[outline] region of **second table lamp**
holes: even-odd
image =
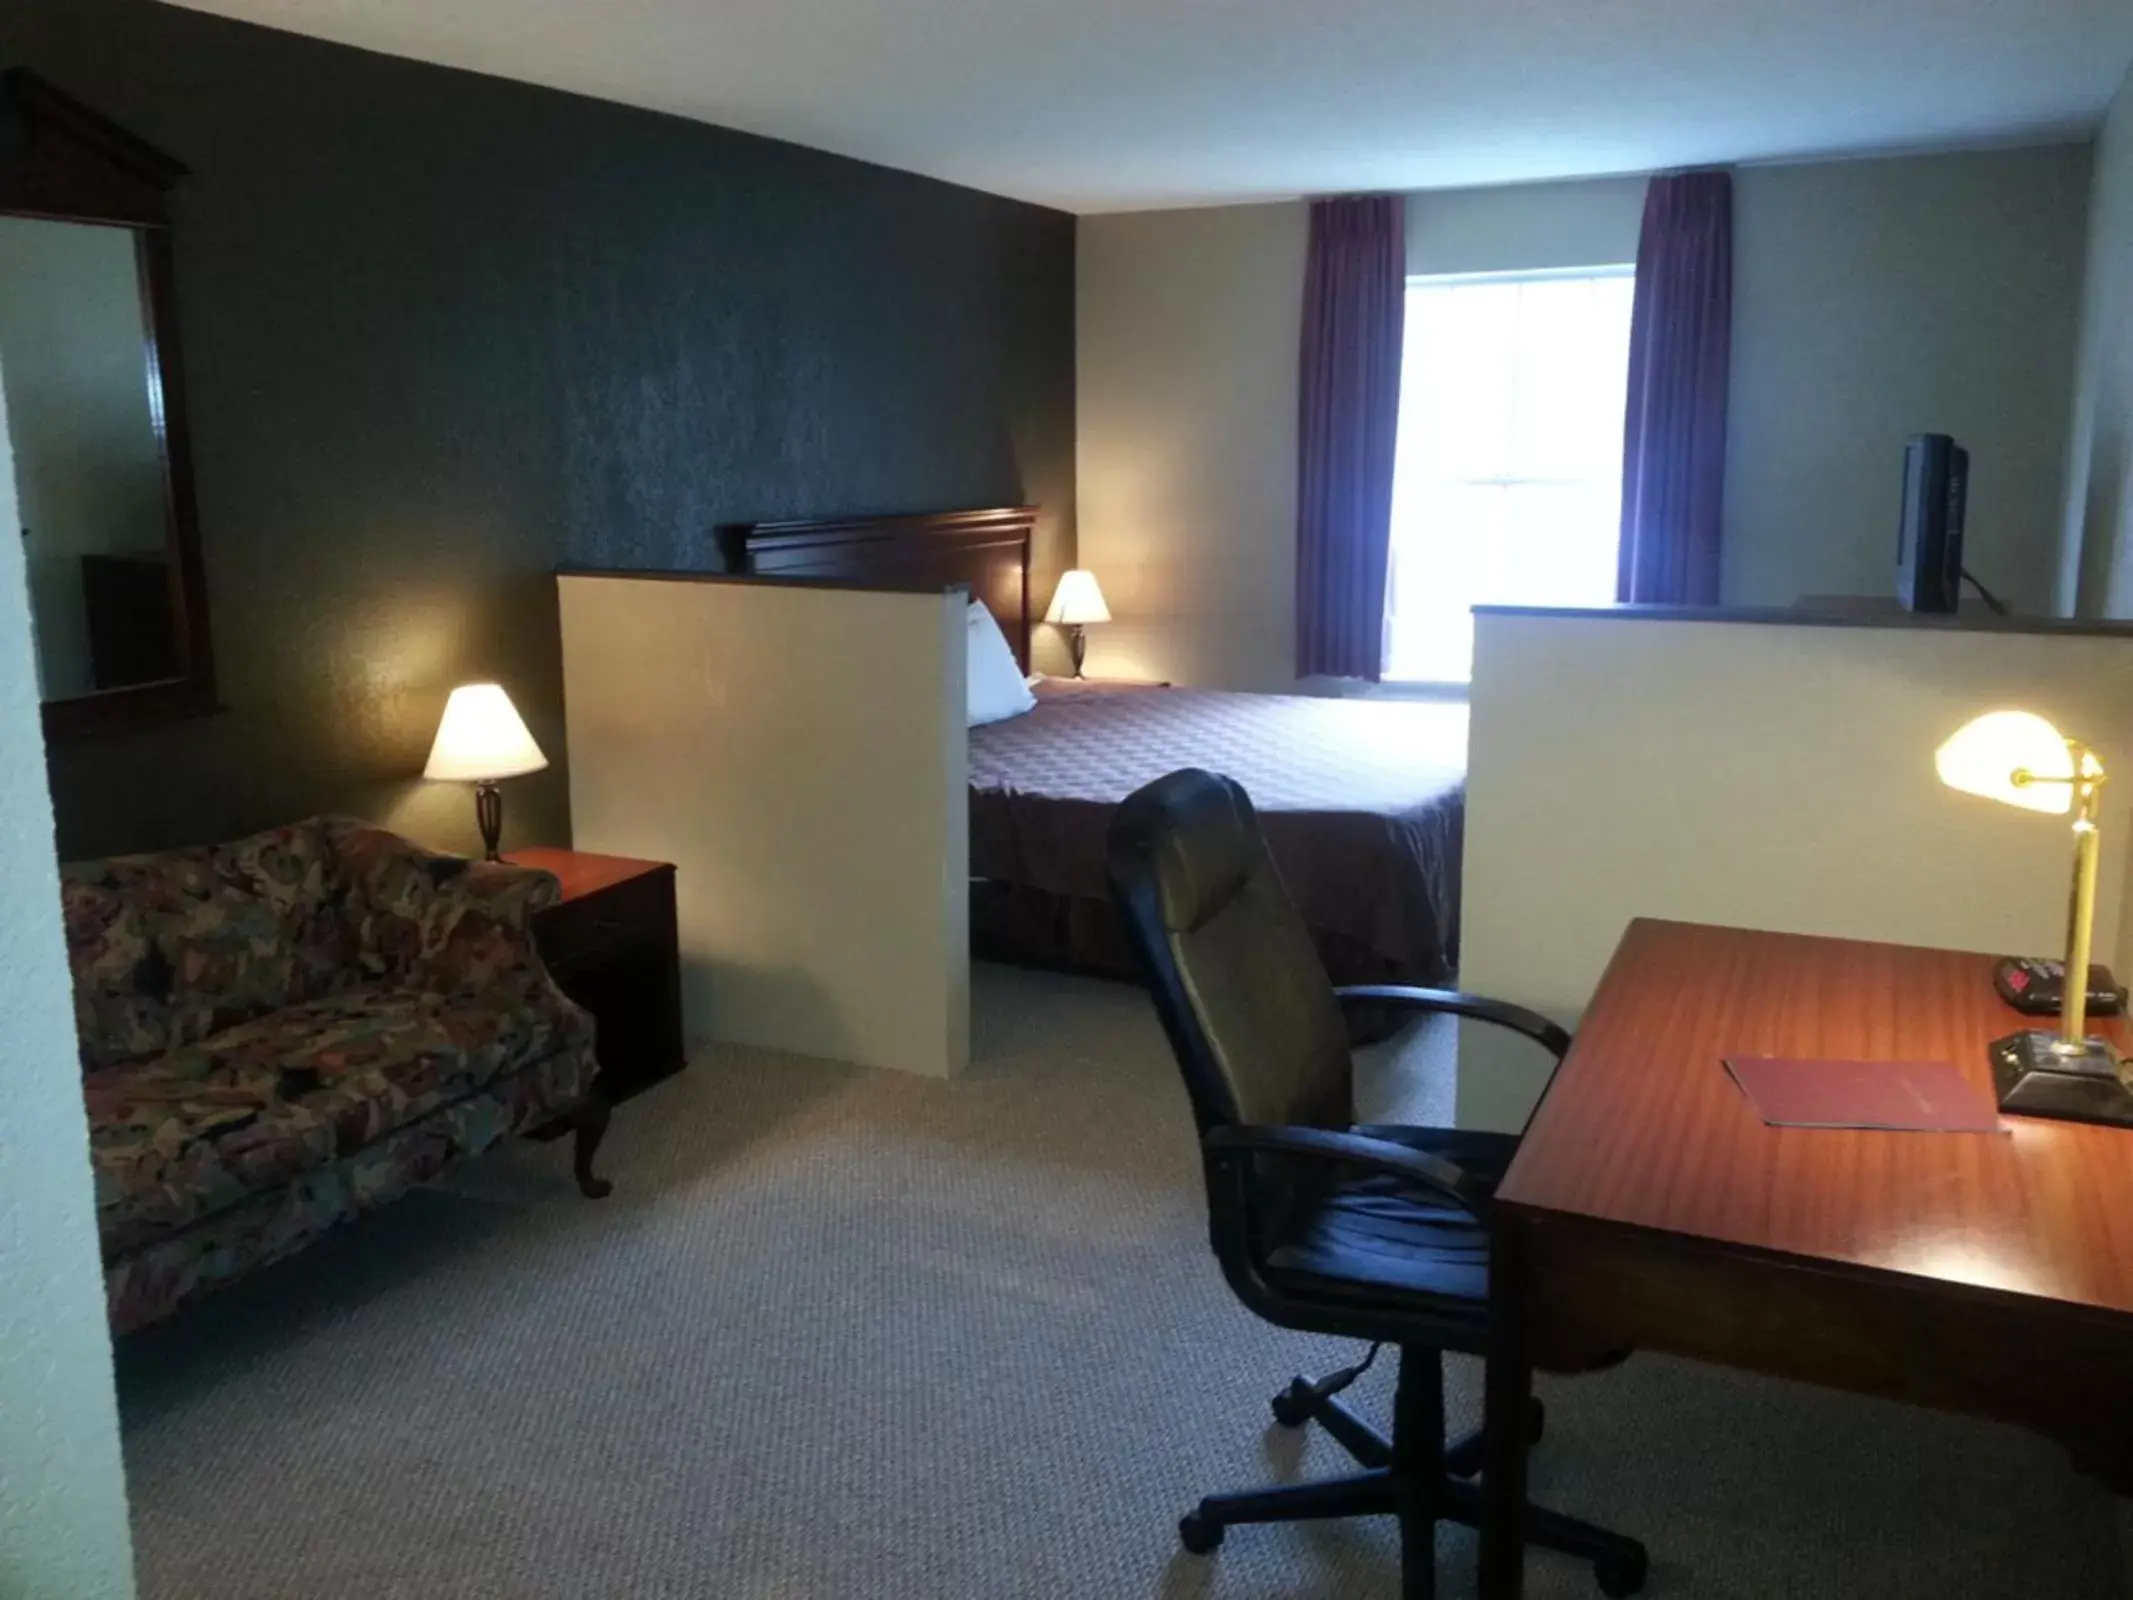
[[[500,684],[476,682],[452,690],[423,775],[429,779],[464,781],[475,783],[477,820],[488,861],[498,860],[503,813],[498,780],[544,769],[549,763]]]

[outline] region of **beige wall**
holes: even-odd
[[[1736,293],[1721,596],[1728,605],[1789,605],[1805,594],[1891,594],[1903,441],[1919,431],[1952,433],[1973,458],[1965,563],[2022,613],[2052,612],[2090,161],[2086,145],[1747,169],[1736,176]]]
[[[1292,682],[1298,334],[1306,232],[1305,208],[1291,204],[1085,217],[1078,228],[1077,329],[1078,560],[1099,575],[1117,622],[1089,630],[1089,672],[1162,678],[1193,685],[1272,690]]]
[[[1637,251],[1646,185],[1642,176],[1493,188],[1421,193],[1408,197],[1408,271],[1414,275],[1446,275],[1481,272],[1536,271],[1634,262]]]
[[[12,1600],[113,1600],[133,1593],[130,1543],[78,1055],[60,915],[52,810],[46,783],[21,541],[0,537],[0,775],[0,1595]],[[18,510],[10,455],[0,448],[0,529],[15,528]],[[0,441],[6,438],[6,408],[0,400]]]
[[[1903,438],[1925,430],[1954,431],[1974,452],[1973,545],[1980,574],[2036,612],[2051,602],[2088,166],[2085,146],[1752,169],[1739,173],[1739,268],[1724,594],[1729,603],[1790,603],[1804,593],[1889,594]],[[1091,632],[1091,669],[1261,690],[1292,683],[1296,351],[1306,229],[1301,203],[1083,218],[1078,237],[1080,560],[1100,574],[1121,622]],[[1596,265],[1634,259],[1644,183],[1632,178],[1410,196],[1410,269],[1425,274]]]
[[[2035,710],[2095,747],[2111,772],[2133,773],[2133,639],[1913,628],[1851,628],[1482,614],[1471,700],[1469,797],[1464,863],[1461,987],[1525,1003],[1574,1027],[1628,921],[1640,915],[2008,953],[2062,951],[2071,841],[2067,822],[1954,793],[1938,784],[1932,758],[1941,741],[1974,714],[2010,706]],[[1545,1081],[1546,1061],[1531,1047],[1478,1027],[1461,1033],[1459,1123],[1516,1129]],[[2106,788],[2103,876],[2096,928],[2099,959],[2133,971],[2121,923],[2133,788]]]
[[[686,1025],[690,1034],[939,1076],[968,1064],[968,875],[964,598],[713,580],[567,577],[560,580],[573,839],[577,848],[676,862]]]
[[[2086,615],[2133,616],[2133,74],[2116,96],[2096,147],[2085,288],[2064,516],[2060,592],[2063,606]]]

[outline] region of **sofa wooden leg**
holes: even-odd
[[[596,1081],[580,1102],[574,1114],[573,1174],[582,1195],[589,1199],[606,1198],[612,1191],[612,1182],[593,1175],[592,1166],[593,1158],[607,1130],[611,1114],[611,1107],[604,1087]]]

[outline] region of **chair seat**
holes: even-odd
[[[1300,1196],[1261,1265],[1269,1284],[1293,1296],[1382,1306],[1393,1301],[1408,1310],[1471,1324],[1477,1340],[1486,1322],[1488,1239],[1483,1223],[1429,1191],[1399,1179],[1348,1167],[1328,1168],[1325,1184]],[[1355,1132],[1449,1160],[1492,1189],[1500,1182],[1519,1146],[1516,1135],[1384,1125],[1356,1127]]]
[[[171,1232],[353,1152],[579,1040],[590,1024],[565,1004],[499,1003],[492,995],[365,987],[276,1011],[155,1058],[94,1071],[85,1076],[100,1232],[107,1255]]]

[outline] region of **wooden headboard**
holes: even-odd
[[[757,576],[821,580],[872,588],[940,588],[962,584],[993,613],[1025,673],[1030,666],[1029,560],[1037,507],[745,524],[731,531],[727,553],[741,571]]]

